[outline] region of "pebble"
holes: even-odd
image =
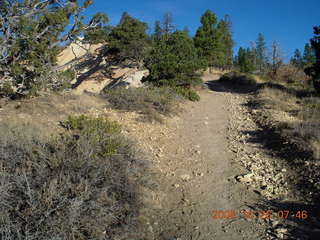
[[[190,175],[186,174],[184,174],[179,177],[184,181],[189,181],[191,179]]]

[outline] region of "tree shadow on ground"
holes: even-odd
[[[266,87],[275,89],[280,90],[284,92],[299,98],[307,97],[311,97],[317,95],[315,91],[306,89],[296,89],[284,86],[280,84],[271,82],[258,83],[254,79],[244,76],[240,76],[226,77],[222,76],[219,80],[210,80],[205,83],[210,90],[218,92],[225,92],[241,94],[247,94],[254,93],[258,90]]]
[[[221,81],[219,80],[210,80],[205,83],[210,90],[217,92],[224,92],[242,94],[247,94],[255,92],[257,90],[257,86],[253,85],[249,86],[242,84],[237,83],[235,84],[231,82],[230,83]]]

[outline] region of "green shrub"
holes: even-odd
[[[252,75],[248,74],[241,73],[234,71],[233,72],[227,73],[223,75],[220,79],[220,81],[221,81],[232,84],[237,85],[256,85],[256,81]]]
[[[177,31],[168,35],[164,35],[155,45],[146,59],[145,62],[150,74],[145,80],[152,83],[156,86],[168,86],[172,87],[183,86],[194,86],[200,84],[201,82],[199,70],[202,70],[206,68],[206,63],[203,59],[199,58],[198,54],[192,39],[185,31]]]
[[[173,90],[179,95],[191,101],[199,101],[200,99],[200,97],[194,90],[186,88],[180,87],[174,87]]]
[[[55,239],[77,240],[94,239],[144,239],[142,229],[138,229],[140,203],[137,192],[141,185],[147,187],[147,173],[144,163],[135,158],[136,154],[133,150],[132,144],[124,140],[119,134],[119,126],[104,119],[95,119],[82,116],[78,117],[69,117],[65,124],[69,127],[69,132],[53,139],[45,139],[40,135],[36,135],[37,131],[27,126],[16,128],[0,125],[3,134],[0,140],[0,187],[1,191],[0,200],[0,239],[36,239],[40,240]]]
[[[6,96],[11,96],[15,94],[15,92],[12,86],[9,82],[5,82],[5,84],[4,82],[0,89],[0,94]]]

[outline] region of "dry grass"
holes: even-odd
[[[293,95],[278,89],[267,87],[263,87],[265,88],[260,89],[258,95],[259,102],[266,108],[269,108],[281,111],[291,112],[296,110],[299,108],[297,104],[298,99]]]
[[[304,138],[308,143],[314,153],[314,155],[318,160],[320,157],[320,99],[315,97],[310,97],[312,98],[307,98],[303,99],[301,109],[298,114],[298,119],[299,117],[300,122],[294,125],[295,132]]]
[[[141,186],[148,187],[148,177],[145,163],[138,159],[131,143],[124,139],[119,134],[120,127],[115,123],[102,119],[95,119],[82,116],[78,117],[70,117],[63,125],[69,129],[67,133],[55,138],[45,138],[35,129],[28,126],[19,126],[1,125],[0,152],[0,239],[6,240],[21,239],[53,239],[81,240],[88,239],[145,239],[143,229],[138,228],[139,209],[141,205],[138,193]]]
[[[176,92],[168,88],[131,88],[127,89],[121,88],[107,90],[103,95],[114,108],[119,110],[132,111],[137,112],[141,114],[144,120],[150,121],[154,121],[163,122],[163,116],[167,116],[173,114],[177,114],[179,111],[179,102],[183,100],[176,94]]]
[[[284,134],[286,136],[290,139],[300,142],[300,145],[312,151],[315,158],[319,159],[320,155],[320,99],[317,97],[310,97],[298,98],[293,94],[283,90],[266,87],[258,91],[257,100],[265,110],[269,111],[272,120],[277,122],[279,127]]]

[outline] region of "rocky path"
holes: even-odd
[[[159,164],[162,174],[158,199],[160,207],[157,208],[157,214],[153,214],[153,223],[151,227],[155,239],[172,240],[182,240],[201,239],[205,240],[220,239],[266,239],[266,221],[262,219],[249,219],[245,217],[243,211],[249,211],[250,207],[259,201],[260,196],[251,190],[248,191],[246,186],[236,181],[235,176],[246,174],[246,170],[237,162],[237,155],[233,152],[230,144],[233,128],[235,119],[239,117],[235,111],[236,105],[241,103],[234,100],[235,95],[222,91],[201,90],[201,101],[196,103],[188,103],[179,121],[169,121],[169,128],[174,133],[168,137],[162,137],[157,142],[158,146],[162,149]],[[220,215],[219,210],[235,213],[238,218],[228,219],[226,215]],[[215,76],[207,76],[207,81]]]

